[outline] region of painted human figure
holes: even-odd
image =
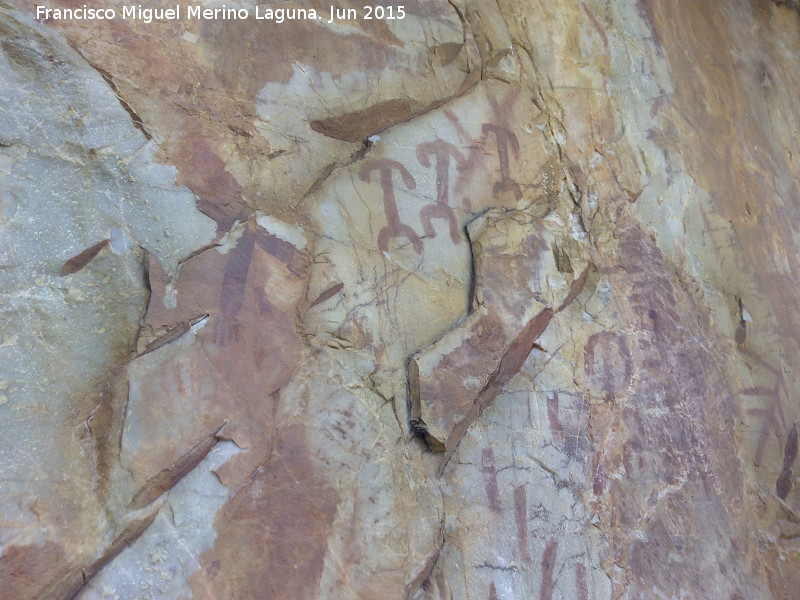
[[[461,243],[457,216],[449,204],[449,176],[451,159],[455,159],[457,166],[462,167],[466,162],[465,158],[455,145],[440,139],[419,144],[416,149],[416,156],[421,165],[427,168],[431,166],[430,156],[434,156],[436,161],[437,189],[437,204],[421,208],[420,217],[426,236],[435,237],[436,233],[431,222],[433,218],[440,218],[448,221],[450,234],[453,244]]]
[[[383,252],[388,252],[388,245],[389,239],[403,237],[409,240],[418,254],[422,254],[423,248],[422,241],[413,228],[401,222],[394,191],[393,180],[393,172],[398,171],[407,188],[412,190],[416,188],[416,182],[405,166],[398,162],[390,159],[382,158],[365,162],[359,173],[360,179],[365,182],[370,182],[372,171],[378,171],[380,175],[380,181],[383,192],[383,202],[388,224],[381,229],[378,236],[378,247]]]
[[[494,134],[496,141],[498,153],[498,159],[500,171],[500,181],[496,182],[493,189],[494,193],[497,194],[508,190],[512,192],[518,201],[523,195],[518,184],[511,178],[510,171],[509,147],[516,157],[518,157],[520,148],[518,140],[515,134],[507,128],[489,123],[483,123],[482,130],[486,138],[490,134]]]

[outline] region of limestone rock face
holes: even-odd
[[[0,0],[0,561],[0,600],[376,599],[447,600],[702,598],[734,600],[794,598],[800,581],[800,492],[796,481],[800,382],[800,111],[800,15],[794,2],[755,0],[661,2],[421,0],[367,20],[363,3],[322,4],[293,2],[182,5],[181,18],[130,18],[120,0],[105,2],[115,19],[60,18],[80,3],[55,0],[38,19],[33,1]],[[209,8],[216,18],[190,17],[187,7]]]

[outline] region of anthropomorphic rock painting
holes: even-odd
[[[800,216],[800,120],[798,115],[800,12],[792,0],[539,2],[436,0],[368,7],[350,0],[331,8],[309,0],[131,6],[123,2],[0,0],[0,426],[0,600],[376,600],[632,600],[641,598],[792,599],[800,587],[800,492],[797,471],[800,370]]]

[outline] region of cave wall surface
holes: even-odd
[[[763,0],[524,0],[411,0],[401,20],[365,20],[361,2],[341,1],[360,18],[328,22],[329,6],[313,0],[263,3],[258,8],[314,8],[324,19],[277,22],[253,19],[257,4],[244,0],[250,19],[113,20],[37,19],[31,0],[0,0],[0,550],[0,600],[379,599],[393,600],[790,599],[800,585],[800,490],[796,484],[800,382],[800,13],[795,3]],[[79,8],[73,0],[53,0],[51,8]]]

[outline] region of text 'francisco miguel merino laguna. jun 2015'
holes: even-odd
[[[163,21],[192,20],[240,20],[253,19],[278,23],[294,20],[317,20],[329,23],[340,21],[363,19],[368,20],[399,20],[405,18],[406,14],[403,6],[364,5],[361,9],[349,8],[341,8],[331,5],[329,9],[317,11],[313,8],[275,8],[259,5],[250,8],[228,7],[224,5],[212,8],[195,5],[175,5],[169,8],[156,8],[139,5],[125,5],[118,7],[94,8],[84,4],[80,7],[68,8],[52,8],[45,5],[36,5],[36,20],[55,20],[84,21],[120,19],[147,23]]]

